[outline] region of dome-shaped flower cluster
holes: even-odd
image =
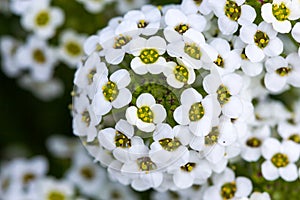
[[[294,87],[300,87],[300,57],[296,51],[292,51],[284,45],[285,36],[277,34],[292,30],[290,21],[298,19],[300,15],[296,11],[300,6],[299,1],[288,0],[264,4],[261,9],[263,21],[256,23],[256,10],[243,0],[198,1],[192,0],[183,0],[182,4],[159,7],[147,5],[138,10],[129,11],[122,17],[113,18],[106,27],[88,38],[83,46],[86,56],[75,74],[73,98],[73,122],[74,134],[80,137],[88,150],[95,160],[106,166],[111,177],[126,185],[130,184],[135,189],[141,191],[153,188],[159,191],[189,188],[193,185],[207,185],[209,177],[213,181],[204,194],[204,199],[226,199],[246,197],[251,193],[252,184],[246,177],[235,177],[233,172],[227,168],[229,160],[240,155],[245,161],[257,161],[262,155],[266,160],[262,166],[263,175],[268,181],[281,177],[289,182],[299,177],[294,163],[299,157],[300,148],[292,141],[281,142],[271,137],[271,129],[277,129],[277,124],[283,124],[292,118],[299,125],[299,120],[284,108],[280,110],[282,105],[276,101],[268,99],[270,95],[276,95],[289,90]],[[287,136],[286,128],[278,128],[286,137],[282,140],[294,139],[299,142],[299,128],[296,137]],[[299,26],[295,25],[292,34],[298,39]],[[273,143],[277,148],[270,149]]]

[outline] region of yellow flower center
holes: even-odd
[[[148,157],[143,157],[138,159],[137,158],[137,163],[141,171],[144,171],[149,172],[149,171],[157,169],[157,167],[155,163],[151,161],[152,160]]]
[[[181,82],[186,83],[187,83],[189,75],[189,73],[186,67],[181,65],[177,65],[174,69],[174,74],[176,79]]]
[[[138,24],[138,28],[145,28],[148,24],[149,23],[144,20],[140,20]]]
[[[131,41],[132,38],[128,36],[121,35],[117,37],[116,36],[113,48],[118,49],[120,49]]]
[[[180,24],[178,25],[174,28],[176,32],[177,31],[179,34],[183,34],[189,29],[189,25],[185,24]]]
[[[288,139],[296,143],[300,144],[300,135],[298,134],[292,134]]]
[[[241,6],[237,6],[239,5],[234,1],[230,0],[227,0],[224,8],[225,12],[225,15],[230,19],[234,21],[236,21],[240,18],[241,14]]]
[[[200,60],[201,56],[201,53],[200,48],[197,44],[193,43],[189,44],[190,43],[185,43],[184,50],[184,52],[190,56],[192,58],[197,59],[195,60]]]
[[[167,151],[173,151],[177,149],[181,144],[179,140],[176,138],[172,139],[170,138],[167,138],[159,140],[160,145]]]
[[[229,102],[231,95],[227,87],[223,85],[220,85],[217,91],[218,98],[217,96],[217,98],[221,106],[222,106],[228,102]]]
[[[141,51],[140,56],[141,61],[146,64],[151,64],[155,63],[158,59],[159,58],[159,54],[157,50],[155,49],[145,49]]]
[[[64,194],[58,191],[51,191],[48,195],[48,196],[47,200],[65,200],[66,198]]]
[[[228,200],[233,198],[237,190],[237,187],[235,182],[227,182],[229,183],[224,183],[226,184],[222,185],[221,190],[221,192],[220,192],[223,199],[224,200]]]
[[[131,147],[131,140],[124,134],[118,131],[116,131],[115,139],[115,143],[116,147],[127,148]]]
[[[48,24],[50,20],[49,12],[45,10],[44,10],[42,11],[41,11],[36,15],[35,20],[36,25],[42,27],[48,25]]]
[[[256,45],[260,48],[264,48],[268,45],[269,41],[269,39],[268,35],[264,32],[258,30],[254,36],[254,41]]]
[[[94,178],[95,174],[94,170],[90,167],[89,166],[85,166],[81,168],[80,173],[86,180],[92,180]]]
[[[246,145],[250,147],[256,148],[261,146],[261,142],[262,144],[261,140],[255,137],[253,137],[251,138],[246,141]]]
[[[142,120],[143,122],[147,123],[151,123],[153,122],[153,118],[154,118],[152,110],[151,111],[150,107],[146,106],[143,106],[139,108],[137,112],[138,118]]]
[[[200,103],[194,103],[191,107],[189,111],[189,119],[192,121],[197,121],[201,119],[204,115],[205,113],[204,108],[202,104],[203,103],[198,102]]]
[[[283,77],[289,74],[292,70],[292,68],[288,67],[280,67],[282,68],[278,68],[276,71],[276,72],[278,75]]]
[[[117,97],[119,93],[119,90],[117,86],[114,82],[108,81],[106,85],[103,86],[102,91],[104,96],[106,100],[111,102],[115,100]]]
[[[271,161],[275,167],[276,166],[278,168],[284,167],[288,165],[289,164],[289,160],[287,156],[287,155],[280,153],[278,153],[274,155],[271,159]]]
[[[65,49],[68,54],[73,57],[76,57],[81,55],[82,53],[82,49],[80,44],[74,41],[70,41],[65,44]]]
[[[286,6],[282,1],[281,4],[273,4],[272,7],[272,11],[273,15],[278,21],[282,21],[287,20],[290,14],[290,9],[286,7]]]
[[[218,66],[222,68],[224,68],[224,59],[220,56],[222,55],[218,55],[217,59],[213,62]]]
[[[196,163],[188,162],[187,164],[180,167],[181,169],[182,170],[187,172],[191,172],[196,166]]]
[[[32,54],[34,61],[35,61],[40,64],[42,64],[46,62],[46,58],[44,52],[40,49],[35,49]]]

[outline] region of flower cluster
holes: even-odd
[[[274,180],[280,177],[287,181],[295,181],[298,177],[298,170],[295,163],[299,158],[299,139],[300,125],[298,104],[293,105],[298,99],[291,100],[291,107],[296,113],[292,113],[279,101],[272,98],[300,87],[300,56],[295,49],[300,46],[296,42],[292,47],[284,45],[298,41],[300,32],[298,22],[300,5],[299,1],[291,0],[275,1],[254,7],[248,1],[222,0],[218,1],[208,0],[199,1],[191,0],[183,0],[181,4],[158,7],[147,5],[138,10],[129,11],[124,16],[111,19],[107,26],[88,38],[84,44],[85,58],[75,74],[73,98],[73,122],[74,134],[80,137],[88,150],[95,160],[106,166],[111,177],[126,185],[130,184],[135,190],[142,191],[152,188],[158,191],[188,189],[194,186],[202,186],[203,199],[219,199],[248,198],[252,190],[252,182],[246,177],[235,177],[234,172],[227,167],[235,160],[241,158],[246,161],[251,162],[264,158],[261,168],[263,177],[267,180]],[[281,137],[276,137],[273,132],[278,132]],[[261,198],[269,199],[263,193]]]

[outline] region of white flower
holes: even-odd
[[[79,61],[81,61],[81,57],[83,56],[83,49],[82,47],[84,42],[86,38],[84,35],[81,35],[72,30],[65,30],[60,36],[60,42],[58,54],[60,59],[67,64],[70,68],[75,68]]]
[[[78,142],[77,138],[73,138],[60,135],[51,135],[51,136],[47,138],[46,145],[47,149],[53,156],[57,158],[61,158],[66,159],[71,158],[75,151],[78,145],[82,145]]]
[[[52,100],[61,96],[63,96],[62,95],[64,91],[64,87],[63,83],[60,79],[54,78],[51,79],[43,82],[37,81],[32,77],[28,75],[23,75],[18,81],[18,85],[23,89],[31,91],[37,98],[46,102],[48,102]]]
[[[93,36],[89,36],[84,42],[83,47],[84,52],[86,55],[90,55],[94,52],[99,52],[100,55],[100,52],[103,52],[103,49],[100,43],[100,36],[98,35],[91,35]]]
[[[181,125],[188,125],[190,130],[195,136],[199,136],[203,137],[211,131],[212,125],[216,119],[220,112],[219,105],[212,100],[213,99],[208,97],[202,98],[202,94],[199,94],[194,88],[190,88],[183,91],[180,98],[181,106],[176,108],[173,114],[175,121]]]
[[[162,72],[163,72],[164,66],[166,65],[166,61],[164,57],[160,56],[165,53],[166,49],[166,41],[162,38],[158,36],[154,36],[148,39],[148,40],[144,38],[138,38],[132,41],[130,45],[130,53],[134,55],[136,57],[131,60],[131,61],[130,65],[133,71],[139,75],[143,75],[149,72],[152,74],[158,74]]]
[[[212,61],[213,62],[205,63],[204,68],[209,70],[212,66],[217,67],[216,68],[221,75],[231,73],[233,72],[241,66],[241,58],[237,53],[235,50],[231,50],[231,48],[229,44],[225,39],[219,38],[214,38],[210,43],[211,46],[217,50],[218,55],[216,55]]]
[[[207,161],[199,159],[199,158],[196,151],[190,151],[188,161],[180,166],[170,166],[169,172],[173,174],[173,179],[174,183],[177,187],[181,189],[185,189],[190,187],[194,184],[200,184],[205,183],[206,179],[210,177],[212,172]]]
[[[130,159],[130,154],[129,150],[132,146],[139,145],[143,145],[143,141],[140,137],[136,136],[134,136],[134,127],[125,120],[121,119],[116,124],[115,128],[109,128],[103,129],[99,131],[98,138],[99,143],[105,148],[113,152],[114,157],[119,161],[124,163]]]
[[[204,79],[203,82],[203,86],[206,92],[219,102],[220,105],[222,109],[222,114],[230,118],[237,118],[242,115],[243,111],[242,106],[243,108],[243,104],[240,96],[239,95],[243,85],[243,81],[242,77],[237,74],[233,73],[228,74],[221,76],[218,73],[215,68],[213,68],[211,74],[207,75]]]
[[[72,163],[71,166],[66,173],[66,179],[73,183],[79,189],[81,193],[90,197],[92,197],[97,198],[100,192],[99,191],[99,187],[103,187],[104,186],[106,182],[104,169],[96,165],[95,164],[89,156],[88,156],[86,151],[80,146],[74,154],[72,159]]]
[[[82,93],[79,97],[74,100],[74,106],[76,109],[74,113],[73,120],[73,126],[74,134],[78,136],[85,136],[87,137],[87,141],[90,142],[94,140],[97,135],[97,130],[96,126],[100,123],[102,119],[100,115],[100,117],[96,117],[95,112],[94,114],[93,108],[87,96],[83,94]]]
[[[130,160],[123,164],[121,171],[122,174],[128,176],[132,178],[131,187],[138,191],[143,191],[148,189],[152,187],[154,188],[159,187],[163,180],[163,175],[162,171],[157,169],[160,169],[160,165],[157,163],[153,162],[149,156],[149,148],[144,145],[137,145],[130,149],[131,153],[131,160]]]
[[[189,14],[195,14],[199,12],[204,15],[206,15],[210,14],[212,10],[211,9],[208,3],[208,0],[197,1],[193,0],[183,0],[181,4],[181,9],[184,13]]]
[[[286,58],[280,57],[282,56],[273,57],[268,59],[265,64],[267,72],[265,76],[264,81],[266,88],[272,92],[277,93],[284,90],[289,85],[295,86],[296,87],[300,87],[300,66],[299,68],[300,59],[299,55],[296,53],[291,53],[293,54],[289,54]]]
[[[180,58],[192,68],[195,69],[199,69],[203,67],[205,67],[205,63],[202,62],[212,62],[216,58],[218,54],[216,50],[212,47],[206,43],[205,39],[202,33],[194,29],[191,29],[185,33],[183,38],[183,42],[182,40],[174,41],[167,45],[167,51],[169,55],[175,57]]]
[[[30,36],[28,39],[26,44],[20,47],[17,51],[17,58],[20,66],[24,69],[29,69],[32,79],[36,81],[41,81],[41,82],[49,80],[51,78],[54,71],[54,65],[56,64],[57,60],[54,50],[50,47],[48,46],[47,42],[35,36]]]
[[[172,129],[170,125],[166,124],[163,123],[158,125],[155,132],[154,131],[153,136],[154,142],[151,144],[149,154],[151,160],[157,163],[162,163],[167,167],[176,160],[179,160],[182,155],[188,151],[188,150],[185,146],[188,144],[190,139],[191,139],[192,135],[189,130],[188,127],[182,126],[177,125]]]
[[[10,77],[15,77],[19,75],[21,71],[16,55],[17,50],[21,44],[19,41],[9,36],[2,36],[0,42],[1,54],[1,58],[2,62],[1,63],[2,69],[5,74]]]
[[[267,180],[275,180],[280,177],[284,180],[288,182],[295,181],[298,177],[298,173],[297,168],[295,163],[299,158],[300,150],[298,145],[291,141],[283,141],[281,144],[276,138],[270,138],[265,140],[262,146],[262,156],[266,159],[263,163],[261,168],[263,177]]]
[[[259,127],[250,131],[249,132],[246,137],[242,137],[240,140],[241,146],[242,144],[241,156],[243,159],[249,162],[258,161],[261,155],[261,147],[264,141],[270,137],[271,133],[270,127],[265,125],[266,126],[260,127],[262,128]]]
[[[248,44],[245,49],[245,55],[253,62],[259,62],[263,60],[266,56],[273,57],[273,56],[277,56],[282,53],[283,49],[283,44],[281,40],[277,37],[277,32],[273,29],[271,25],[263,21],[258,26],[254,24],[251,24],[243,26],[242,27],[240,31],[240,37],[243,41],[244,42]]]
[[[101,31],[99,34],[99,42],[95,42],[98,40],[97,39],[96,37],[91,38],[91,42],[88,46],[90,47],[86,49],[90,52],[96,50],[101,46],[101,50],[103,47],[103,51],[105,58],[105,60],[110,64],[116,65],[121,63],[124,59],[125,53],[129,51],[129,45],[131,40],[135,38],[138,34],[139,33],[138,28],[134,22],[130,21],[125,21],[124,23],[120,23],[123,22],[121,20],[118,24],[114,24],[103,29]],[[119,18],[117,18],[117,21],[119,21]]]
[[[123,20],[126,21],[131,21],[135,23],[139,29],[141,33],[141,34],[149,36],[149,35],[153,35],[159,30],[161,21],[161,14],[158,8],[150,5],[146,5],[141,8],[141,10],[134,10],[127,12],[124,16]]]
[[[147,93],[143,93],[137,98],[136,102],[136,106],[132,106],[126,109],[126,118],[129,123],[133,125],[136,125],[138,129],[139,129],[146,132],[151,132],[155,130],[156,124],[158,124],[164,121],[167,115],[166,112],[165,108],[161,105],[156,103],[154,98],[151,94]]]
[[[273,27],[277,32],[282,33],[289,33],[291,29],[291,24],[290,20],[295,20],[299,18],[300,14],[299,6],[298,4],[297,6],[295,1],[287,0],[273,0],[272,3],[267,3],[261,6],[261,13],[262,17],[267,23],[271,23]]]
[[[178,59],[177,58],[177,62],[173,62],[173,61],[167,63],[165,67],[163,72],[164,74],[167,78],[167,83],[171,86],[175,88],[181,88],[185,85],[190,85],[194,83],[196,75],[195,74],[194,70],[187,65],[182,61]]]
[[[257,76],[262,73],[263,69],[263,63],[261,62],[256,62],[250,61],[245,52],[246,51],[245,49],[248,45],[242,41],[240,37],[236,37],[234,41],[234,47],[239,54],[242,59],[241,60],[241,68],[245,74],[245,75],[253,77],[253,76]],[[251,77],[251,81],[256,79],[252,78]]]
[[[104,8],[106,4],[113,2],[113,0],[76,0],[79,2],[83,4],[85,9],[89,12],[92,13],[96,14],[102,11]]]
[[[187,15],[183,13],[180,9],[174,9],[170,8],[166,13],[164,19],[167,27],[165,28],[164,29],[164,35],[167,41],[170,42],[174,42],[182,39],[186,32],[193,29],[198,31],[201,32],[205,29],[207,21],[206,20],[202,15],[198,14],[189,14]]]
[[[281,137],[285,140],[293,141],[295,143],[300,145],[300,124],[291,124],[287,122],[284,121],[278,124],[278,132]]]
[[[97,91],[93,99],[92,103],[94,111],[96,115],[104,115],[108,113],[113,107],[118,109],[123,107],[127,105],[131,102],[132,96],[131,92],[126,88],[130,83],[131,80],[130,75],[127,70],[123,69],[120,69],[112,74],[109,78],[109,80],[105,74],[100,75],[98,78],[96,85],[96,91]]]
[[[63,199],[70,199],[74,198],[75,190],[72,184],[69,182],[65,180],[57,180],[53,178],[49,177],[37,181],[30,189],[29,192],[31,194],[33,198],[32,197],[33,200],[48,199],[52,199],[56,198]]]
[[[64,15],[63,11],[59,8],[55,7],[51,7],[49,6],[50,0],[40,0],[37,2],[32,3],[26,11],[22,16],[21,21],[22,26],[28,31],[32,31],[40,37],[45,38],[45,39],[53,37],[55,33],[56,28],[64,23]]]
[[[218,0],[220,1],[209,0],[209,4],[217,17],[218,17],[218,26],[220,30],[224,35],[228,35],[232,34],[236,32],[238,28],[238,24],[243,25],[249,24],[253,22],[256,16],[256,13],[254,9],[250,6],[245,4],[245,0]]]
[[[243,197],[247,197],[251,192],[253,187],[251,181],[247,178],[243,177],[239,177],[235,178],[235,174],[234,173],[231,169],[227,168],[226,169],[222,174],[215,174],[213,177],[213,186],[208,187],[208,188],[205,192],[203,198],[203,200],[214,200],[231,199],[235,199],[235,198],[239,199]]]
[[[87,93],[90,98],[93,98],[94,92],[94,83],[96,82],[97,78],[99,76],[108,76],[108,70],[105,63],[101,62],[100,58],[97,53],[93,52],[87,59],[84,64],[84,65],[79,67],[75,74],[74,81],[74,82],[79,88],[88,90],[87,91]],[[98,76],[94,76],[97,74]]]

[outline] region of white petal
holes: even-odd
[[[127,105],[131,102],[132,98],[132,94],[131,93],[127,88],[122,88],[124,89],[119,90],[119,93],[116,99],[111,103],[113,107],[118,109],[123,107]]]
[[[137,119],[136,124],[137,128],[145,132],[151,132],[155,130],[155,125],[152,123],[146,123],[139,119]]]
[[[180,100],[182,104],[190,106],[195,103],[197,102],[201,102],[202,98],[202,95],[194,89],[192,88],[188,88],[190,89],[187,89],[182,92]]]
[[[287,155],[289,159],[290,162],[296,162],[299,158],[300,152],[299,145],[294,143],[293,141],[283,141],[281,145],[281,151],[282,153]]]
[[[243,106],[241,101],[240,98],[239,98],[235,96],[231,96],[228,102],[223,105],[222,109],[222,113],[226,116],[230,118],[236,118],[240,117],[243,112]]]
[[[171,86],[178,89],[183,87],[184,85],[184,83],[177,80],[173,74],[172,74],[168,76],[167,79],[167,83]]]
[[[111,128],[108,128],[104,129],[99,132],[98,139],[100,144],[107,149],[111,151],[112,150],[116,148],[115,141],[115,137],[116,133],[115,129]]]
[[[173,115],[174,118],[177,123],[181,125],[188,125],[190,121],[189,118],[189,112],[190,106],[186,106],[182,105],[182,106],[177,107],[174,112]]]
[[[165,53],[166,49],[166,42],[162,37],[156,36],[154,36],[152,37],[147,40],[147,44],[146,44],[148,48],[150,48],[157,49],[159,53],[159,55],[161,55]]]
[[[204,115],[199,121],[194,122],[190,122],[189,127],[190,131],[195,134],[193,135],[200,136],[204,136],[208,135],[211,130],[211,120],[208,116]]]
[[[132,69],[136,74],[143,75],[147,73],[148,71],[146,65],[143,63],[141,61],[139,57],[134,57],[136,58],[132,59],[130,65]]]
[[[116,65],[122,62],[123,58],[124,58],[125,52],[121,49],[112,49],[114,48],[107,50],[105,53],[105,58],[107,62],[111,64]]]
[[[242,5],[241,8],[241,13],[242,13],[239,19],[238,18],[238,23],[241,25],[246,25],[252,23],[255,19],[256,17],[256,13],[254,8],[249,5]]]
[[[237,177],[236,181],[237,189],[236,193],[235,194],[236,197],[244,197],[248,196],[251,192],[253,187],[251,181],[247,178],[241,177]]]
[[[265,76],[264,81],[266,88],[273,92],[279,92],[279,91],[283,90],[286,85],[286,78],[282,77],[281,77],[275,73],[267,73]]]
[[[206,76],[203,81],[203,85],[204,89],[207,93],[212,94],[216,93],[216,92],[218,88],[221,84],[222,83],[220,77],[218,75],[210,74]]]
[[[121,120],[117,122],[115,128],[119,131],[124,134],[128,137],[130,138],[133,137],[134,133],[134,127],[125,120],[121,119]]]
[[[140,95],[137,99],[136,104],[138,108],[142,107],[143,106],[147,106],[149,107],[155,104],[155,100],[153,96],[151,94],[147,93],[144,93]]]
[[[276,56],[282,53],[283,49],[283,45],[282,41],[278,38],[277,37],[275,38],[269,42],[269,44],[264,48],[264,52],[266,55],[271,57]]]
[[[133,125],[136,125],[136,122],[138,118],[137,113],[137,108],[134,106],[130,106],[132,107],[127,108],[126,113],[126,118],[129,123]]]
[[[173,27],[181,23],[186,23],[187,19],[186,15],[183,14],[180,10],[176,9],[169,9],[166,14],[165,17],[165,23],[169,26],[173,26]]]
[[[105,99],[103,94],[101,93],[103,92],[98,92],[94,97],[92,103],[93,109],[96,115],[104,115],[108,113],[112,108],[112,106],[110,102]]]
[[[228,122],[225,122],[220,125],[221,129],[220,130],[220,135],[218,140],[219,144],[224,145],[222,146],[227,146],[233,144],[237,139],[237,133],[232,123]]]
[[[194,181],[194,179],[191,175],[191,173],[185,172],[184,172],[180,170],[181,171],[179,171],[175,174],[173,176],[173,180],[175,184],[178,188],[183,189],[190,187],[191,187]]]
[[[229,18],[225,16],[218,19],[218,24],[219,28],[224,35],[228,35],[232,34],[237,31],[238,27],[238,23],[229,19]]]
[[[288,20],[283,21],[279,21],[275,20],[277,21],[273,22],[273,28],[280,33],[289,33],[291,29],[291,22]]]
[[[167,115],[165,108],[160,104],[155,104],[149,108],[152,110],[154,116],[153,121],[154,123],[159,124],[157,123],[162,123],[165,119]]]
[[[186,126],[185,126],[178,125],[173,128],[174,133],[174,137],[178,138],[182,145],[187,145],[189,143],[193,136],[190,132],[188,127]]]
[[[119,90],[120,89],[124,88],[129,85],[130,81],[131,81],[129,72],[128,71],[124,69],[121,69],[115,72],[110,76],[110,80],[115,83],[117,84]]]
[[[266,161],[262,164],[261,171],[262,169],[262,174],[265,179],[270,181],[275,180],[279,178],[279,170],[270,162],[272,161]]]
[[[255,44],[250,44],[252,45],[247,45],[245,49],[245,53],[248,58],[253,62],[258,62],[262,61],[265,57],[264,51]]]
[[[253,44],[254,42],[254,36],[257,30],[257,26],[254,24],[250,24],[248,25],[242,26],[240,30],[240,37],[242,41],[248,44]]]
[[[297,180],[298,176],[298,171],[296,165],[293,163],[291,163],[285,167],[279,168],[279,173],[282,179],[288,182],[291,182]]]
[[[249,162],[257,161],[260,157],[261,156],[261,152],[260,148],[256,148],[246,147],[245,148],[242,152],[241,154],[242,158]]]
[[[271,159],[274,154],[275,156],[275,154],[280,152],[281,145],[279,141],[277,139],[271,138],[269,138],[265,140],[261,148],[262,148],[262,154],[265,159]]]

